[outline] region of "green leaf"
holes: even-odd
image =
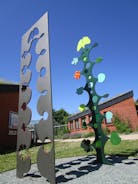
[[[94,127],[96,130],[98,127],[98,126],[95,122]]]
[[[86,105],[82,104],[79,106],[79,109],[82,113],[85,109],[85,106]]]
[[[102,62],[103,59],[100,57],[99,56],[96,60],[96,63],[98,63]]]
[[[88,139],[85,140],[85,138],[81,143],[81,147],[85,150],[83,151],[90,152],[91,151],[90,140]]]
[[[80,95],[83,93],[83,89],[85,88],[81,87],[77,89],[76,92],[79,96]]]
[[[103,98],[105,98],[109,97],[109,94],[105,94],[104,96],[103,94]]]
[[[84,57],[83,60],[85,63],[87,61],[87,57]]]
[[[81,48],[85,48],[86,45],[91,43],[91,39],[87,36],[84,36],[83,38],[79,40],[77,47],[77,51],[80,51]]]
[[[117,145],[120,144],[121,140],[121,139],[117,133],[113,131],[111,134],[110,141],[113,145]]]
[[[93,48],[98,46],[98,43],[94,43],[92,47]]]

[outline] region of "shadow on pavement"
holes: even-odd
[[[56,171],[58,176],[56,177],[56,182],[58,183],[62,183],[67,182],[74,179],[78,178],[87,174],[91,172],[93,172],[99,169],[102,165],[97,163],[96,162],[96,157],[94,156],[88,156],[83,158],[74,160],[70,162],[63,163],[56,166]],[[138,160],[137,158],[132,158],[130,159],[126,156],[107,156],[107,159],[112,163],[111,167],[118,163],[123,164],[132,165],[130,164],[135,164],[135,160]],[[62,173],[61,175],[58,175],[58,173],[59,171],[59,174]]]

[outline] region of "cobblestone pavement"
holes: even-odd
[[[60,159],[56,160],[56,179],[57,183],[64,184],[64,183],[73,184],[78,184],[76,183],[83,184],[134,184],[138,184],[138,158],[130,157],[129,158],[125,157],[120,157],[116,156],[112,157],[108,157],[108,161],[109,160],[114,164],[112,165],[101,165],[94,163],[95,159],[95,156],[88,156],[86,157],[79,157],[75,158]],[[21,179],[17,178],[16,177],[16,170],[13,170],[5,172],[0,174],[0,184],[48,184],[48,183],[44,177],[41,177],[39,172],[38,171],[36,164],[34,164],[31,168],[30,172]]]

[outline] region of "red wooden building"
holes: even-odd
[[[18,116],[17,117],[18,108],[19,90],[19,85],[15,84],[0,84],[0,150],[2,150],[8,147],[8,148],[10,147],[14,148],[16,147],[16,143],[17,135],[16,137],[17,132]]]
[[[119,95],[104,102],[99,104],[99,109],[102,114],[104,114],[108,111],[110,111],[115,115],[121,119],[129,123],[130,128],[133,130],[134,130],[138,129],[138,115],[133,97],[133,91],[129,91],[129,92],[122,94]],[[83,122],[89,123],[92,117],[90,110],[86,110],[86,111],[78,113],[73,115],[68,118],[68,128],[71,134],[72,133],[87,133],[92,131],[92,128],[88,126],[87,125],[87,129],[85,129],[81,126],[83,126]],[[113,124],[112,121],[112,118],[109,122],[105,118],[102,124],[103,127],[107,127],[107,128],[110,132],[117,129],[116,128]]]

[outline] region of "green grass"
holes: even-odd
[[[82,156],[95,154],[95,152],[86,153],[80,146],[80,143],[82,142],[69,142],[71,143],[63,142],[65,143],[60,142],[56,142],[55,145],[56,154],[56,158],[65,158],[69,157]],[[135,156],[138,152],[138,140],[135,140],[131,141],[121,141],[120,145],[114,146],[108,141],[105,147],[105,154],[107,155],[111,155],[130,156]],[[6,171],[9,170],[16,168],[16,152],[12,153],[0,155],[0,172]],[[36,157],[39,147],[32,147],[34,148],[30,148],[29,151],[31,155],[32,163],[35,163],[36,161]]]

